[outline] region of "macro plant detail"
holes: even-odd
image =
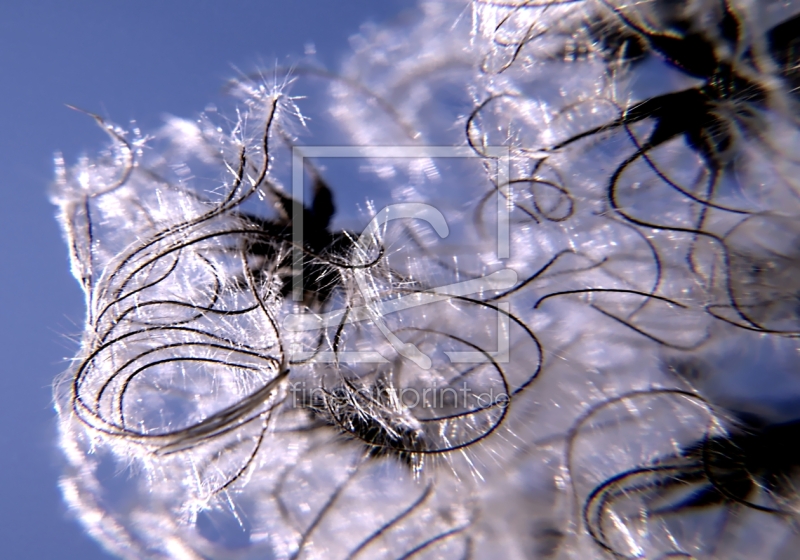
[[[797,546],[797,457],[785,448],[797,433],[797,411],[737,395],[735,385],[753,386],[761,369],[787,385],[796,375],[798,320],[797,48],[798,18],[791,3],[716,0],[624,2],[615,0],[422,1],[415,19],[384,28],[365,27],[340,72],[308,62],[241,77],[226,85],[233,107],[208,110],[194,121],[173,117],[147,137],[87,112],[112,140],[107,151],[69,166],[59,157],[53,199],[88,310],[79,350],[69,369],[54,385],[62,449],[68,459],[61,490],[88,531],[113,553],[130,558],[711,558],[788,557]],[[336,157],[361,162],[360,172],[343,177],[324,163]]]

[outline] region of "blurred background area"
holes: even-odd
[[[294,2],[243,0],[232,2],[174,0],[167,2],[147,0],[131,3],[84,0],[70,3],[53,0],[15,1],[0,3],[0,177],[4,202],[0,208],[0,273],[2,277],[2,357],[0,369],[0,557],[19,559],[92,559],[109,558],[71,516],[61,498],[58,481],[62,460],[57,448],[51,384],[77,350],[84,312],[83,296],[69,270],[68,254],[47,193],[53,179],[53,153],[62,152],[69,166],[82,154],[92,155],[108,144],[108,137],[88,117],[65,107],[66,103],[86,109],[128,129],[133,119],[145,134],[162,125],[167,114],[191,119],[221,96],[225,81],[243,73],[294,63],[310,53],[331,70],[350,52],[349,40],[365,22],[387,23],[414,4],[403,0],[344,0],[340,2],[301,0]]]

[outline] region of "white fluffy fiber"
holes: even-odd
[[[660,2],[480,0],[473,3],[425,0],[412,20],[399,26],[365,28],[340,73],[300,66],[283,82],[244,77],[233,86],[238,106],[224,118],[211,112],[193,121],[174,118],[146,138],[99,121],[113,139],[107,153],[59,169],[53,197],[87,304],[86,328],[74,365],[55,385],[62,447],[69,462],[61,483],[65,498],[90,533],[112,552],[124,558],[709,558],[790,558],[797,549],[797,496],[759,496],[764,505],[775,499],[789,515],[774,515],[728,502],[659,516],[648,509],[662,479],[642,488],[625,487],[602,504],[590,498],[603,482],[631,470],[675,459],[687,445],[734,430],[734,414],[747,412],[773,423],[797,418],[798,244],[800,197],[796,101],[765,50],[764,33],[797,10],[790,2],[730,2],[743,25],[739,51],[717,53],[743,67],[769,92],[767,105],[747,114],[746,100],[725,101],[716,109],[732,137],[720,183],[697,236],[705,163],[680,135],[630,165],[620,177],[617,202],[609,201],[608,180],[656,126],[652,118],[549,150],[586,130],[613,122],[634,102],[699,84],[651,54],[634,67],[603,52],[592,30],[622,28],[620,15],[659,30]],[[337,201],[338,217],[363,225],[379,212],[372,200],[433,206],[447,221],[446,238],[419,219],[399,220],[378,231],[377,240],[329,262],[338,283],[331,300],[306,312],[320,313],[347,307],[366,319],[319,333],[288,330],[286,320],[303,307],[281,297],[284,276],[248,251],[249,212],[272,218],[278,190],[290,194],[291,146],[316,143],[321,133],[361,146],[469,146],[472,158],[365,159],[360,179],[374,191],[359,194],[365,213]],[[517,289],[500,288],[384,314],[384,303],[508,269],[515,272]],[[356,389],[442,389],[458,379],[470,388],[469,402],[416,407],[358,397]],[[378,352],[382,364],[292,360],[292,351]],[[368,420],[385,437],[404,438],[409,452],[372,447],[347,430]],[[508,359],[468,366],[453,364],[445,352],[495,352],[500,335],[508,337]],[[699,30],[714,28],[724,2],[696,0],[683,6]],[[496,159],[478,157],[495,145],[508,148],[511,183],[496,184]],[[510,257],[498,253],[497,200],[508,201]],[[380,326],[431,358],[430,369],[405,358]],[[316,84],[316,100],[293,99],[294,80]],[[510,396],[509,408],[481,403],[478,393]],[[296,396],[298,386],[323,400]],[[679,194],[664,175],[693,195]]]

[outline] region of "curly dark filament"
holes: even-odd
[[[531,191],[534,207],[537,213],[547,220],[553,222],[563,222],[570,218],[574,213],[575,200],[566,188],[557,183],[536,176],[541,166],[548,159],[544,157],[536,162],[529,177],[515,178],[506,182],[502,187],[518,184],[542,185],[558,191],[563,197],[553,208],[546,211],[542,209],[532,187]],[[490,178],[493,188],[482,197],[475,210],[476,224],[483,232],[483,208],[493,196],[498,193],[511,202],[508,194],[494,180]],[[518,203],[513,203],[513,208],[521,211],[537,224],[541,222],[532,211]],[[560,216],[556,216],[551,213],[561,206],[563,199],[567,200],[567,210]],[[560,176],[556,170],[556,174]]]
[[[742,209],[733,208],[711,202],[719,176],[719,166],[714,159],[703,158],[706,162],[706,167],[709,171],[709,178],[706,189],[707,193],[706,198],[701,198],[674,182],[662,172],[649,156],[648,152],[662,144],[671,140],[682,133],[687,135],[688,131],[670,133],[666,137],[655,140],[651,139],[644,143],[640,143],[630,128],[629,124],[649,117],[659,119],[658,114],[640,113],[629,119],[629,111],[638,110],[639,105],[654,101],[652,99],[642,103],[626,109],[622,117],[616,121],[581,133],[555,146],[550,150],[558,150],[576,141],[604,131],[620,127],[624,128],[628,136],[637,148],[635,152],[621,163],[613,173],[609,186],[609,194],[614,210],[627,220],[637,224],[625,214],[620,211],[616,199],[619,179],[626,169],[641,157],[657,176],[671,188],[702,206],[701,216],[698,220],[698,225],[692,230],[686,230],[694,233],[700,231],[705,220],[707,209],[712,208],[730,213],[747,215],[753,213]],[[647,225],[659,229],[669,229],[665,226]],[[682,94],[696,90],[684,90]],[[663,97],[677,94],[667,94]]]
[[[509,93],[502,93],[498,94],[493,94],[474,108],[467,120],[465,125],[466,139],[469,146],[479,157],[486,159],[493,159],[476,145],[472,132],[473,130],[478,128],[475,122],[481,111],[494,100],[505,97],[516,97],[516,95]]]
[[[116,305],[128,298],[149,288],[153,287],[166,280],[175,270],[180,260],[180,251],[175,256],[173,262],[163,274],[158,278],[146,283],[139,287],[120,297],[108,302],[92,320],[90,324],[96,327],[100,322],[105,314]],[[157,260],[151,263],[155,267]],[[114,323],[116,322],[113,318],[110,322]],[[118,321],[120,317],[115,318]]]
[[[175,226],[169,227],[153,236],[146,242],[135,249],[117,264],[115,269],[109,276],[107,280],[109,286],[118,274],[122,273],[127,264],[144,251],[166,238],[172,235],[178,234],[224,213],[227,201],[232,198],[242,182],[246,160],[244,146],[240,152],[240,158],[239,167],[233,184],[225,201],[220,205],[198,218],[183,222]],[[124,279],[114,293],[112,299],[119,298],[127,285],[136,274],[156,259],[152,259],[144,265],[138,267]],[[105,298],[105,293],[100,295]]]
[[[446,540],[458,535],[462,533],[472,525],[471,522],[446,531],[421,543],[396,559],[399,560],[407,560],[441,543]]]
[[[195,362],[203,364],[211,364],[222,365],[233,368],[258,372],[259,368],[246,364],[233,362],[226,360],[215,358],[188,356],[174,356],[176,357],[155,360],[133,371],[124,382],[118,396],[118,404],[120,419],[120,429],[130,432],[125,425],[124,404],[124,400],[131,383],[135,377],[151,368],[164,364],[176,363]],[[170,431],[169,434],[174,434],[176,431]],[[237,406],[232,410],[239,410]],[[166,435],[158,433],[153,435]],[[199,426],[200,422],[194,425]],[[272,382],[266,385],[270,386]],[[143,435],[145,433],[138,432]]]
[[[308,357],[300,360],[289,359],[287,363],[291,366],[302,365],[312,363],[321,351],[325,341],[325,331],[321,330],[317,337],[317,339],[313,348]],[[342,335],[344,324],[340,324],[335,337],[338,337]],[[339,342],[338,338],[333,339],[336,346]],[[347,314],[348,310],[344,312]],[[334,348],[334,354],[336,351]]]
[[[572,454],[574,441],[585,423],[600,411],[604,409],[628,400],[633,400],[640,397],[651,397],[663,395],[671,395],[685,398],[690,401],[695,401],[704,407],[713,418],[713,410],[710,402],[701,396],[694,392],[680,389],[666,388],[653,388],[641,390],[631,391],[595,404],[581,414],[581,415],[573,424],[567,434],[566,439],[567,443],[566,450],[566,468],[572,480]]]
[[[401,435],[396,433],[379,420],[376,421],[377,426],[372,426],[368,424],[366,429],[360,423],[355,423],[345,414],[338,413],[334,408],[330,398],[324,398],[324,405],[333,424],[340,432],[365,444],[367,456],[371,458],[385,455],[395,457],[411,465],[417,475],[421,464],[419,460],[426,448],[422,445],[404,445]],[[347,379],[343,378],[344,384],[353,391],[351,398],[368,399],[379,408],[383,408],[384,404],[374,401],[371,397],[365,396]],[[366,412],[361,409],[360,402],[353,412],[359,419],[376,420]],[[441,453],[441,450],[432,450],[431,453]],[[378,439],[379,437],[390,440],[388,442]],[[326,395],[332,395],[326,390]],[[375,430],[379,431],[375,435]]]
[[[195,424],[186,428],[155,434],[133,430],[109,422],[99,415],[77,393],[73,398],[73,407],[77,415],[95,429],[112,436],[123,437],[142,441],[143,443],[164,444],[164,450],[180,445],[185,447],[202,440],[217,436],[230,426],[236,424],[263,403],[267,402],[268,398],[279,386],[288,375],[288,371],[282,371],[262,387],[236,403]],[[84,413],[96,421],[92,422],[84,419]],[[176,362],[193,358],[175,358]],[[270,358],[271,362],[276,362],[276,358]]]
[[[647,165],[663,182],[682,195],[701,205],[701,212],[705,212],[710,208],[741,215],[749,215],[754,212],[730,207],[711,202],[716,188],[721,170],[716,158],[711,155],[700,155],[706,163],[705,167],[709,174],[709,178],[707,182],[705,197],[699,197],[672,180],[656,164],[647,153],[660,145],[650,142],[640,143],[631,129],[629,124],[623,121],[621,125]],[[700,220],[695,229],[700,229],[704,220]],[[704,143],[707,149],[711,150],[711,143]],[[627,164],[633,164],[633,160]]]
[[[120,343],[131,337],[152,332],[169,331],[184,332],[188,334],[196,334],[225,344],[227,348],[236,349],[242,349],[246,351],[256,351],[264,349],[251,346],[247,344],[223,337],[201,329],[183,326],[159,325],[154,325],[125,333],[111,340],[106,341],[94,348],[82,362],[73,377],[73,382],[76,390],[79,391],[86,370],[90,366],[100,353],[116,344]],[[274,357],[261,354],[262,357],[268,360],[274,359]],[[221,311],[215,311],[223,315],[228,312]],[[270,345],[267,349],[273,348],[275,345]],[[235,310],[233,314],[238,313]]]
[[[410,515],[417,509],[423,505],[432,494],[433,484],[429,482],[424,491],[414,502],[375,531],[348,554],[345,560],[351,560],[360,554],[370,545],[396,526]]]
[[[117,398],[117,409],[120,420],[120,428],[125,429],[124,401],[130,386],[136,377],[150,369],[163,364],[192,362],[221,365],[238,370],[257,372],[262,371],[259,367],[245,363],[238,363],[227,359],[192,356],[174,356],[169,358],[151,361],[136,369],[126,376],[122,382]],[[133,363],[150,354],[175,348],[184,348],[195,346],[208,349],[215,348],[225,350],[224,346],[201,343],[185,342],[161,346],[141,353],[118,369],[116,373],[104,384],[98,393],[98,400],[97,407],[101,406],[99,400],[104,392],[117,375],[121,375],[123,370]]]
[[[564,462],[570,481],[575,502],[574,507],[578,510],[578,497],[573,474],[573,455],[576,439],[586,423],[593,417],[602,410],[623,402],[645,397],[649,398],[664,395],[669,395],[684,398],[691,402],[695,402],[706,410],[711,418],[710,423],[717,422],[711,403],[701,396],[691,391],[667,388],[650,389],[631,391],[595,404],[585,411],[581,415],[572,425],[565,438]],[[584,521],[591,532],[591,525],[587,522],[588,500],[584,505],[583,511]],[[596,539],[597,544],[615,554],[615,552]],[[600,494],[599,487],[592,492],[592,497]]]
[[[77,415],[81,417],[80,408],[82,408],[92,416],[94,408],[83,401],[81,386],[84,378],[88,373],[98,355],[105,350],[132,337],[148,333],[167,332],[178,332],[205,337],[223,343],[226,350],[247,353],[252,351],[254,356],[268,363],[280,361],[273,356],[259,353],[256,348],[227,339],[199,329],[181,326],[176,327],[168,326],[155,326],[129,332],[104,343],[93,350],[81,363],[73,377],[72,386],[72,393],[73,407]]]
[[[671,305],[686,309],[687,306],[669,298],[649,293],[636,290],[607,288],[588,288],[584,289],[569,290],[548,294],[540,298],[535,304],[533,309],[538,309],[541,303],[553,297],[576,294],[593,293],[620,293],[637,295],[652,300],[662,301]],[[668,342],[653,335],[634,325],[628,321],[612,314],[600,308],[596,304],[591,304],[592,307],[604,315],[619,322],[638,333],[653,341],[670,348],[684,350],[689,350],[694,349],[703,344],[708,337],[708,335],[698,342],[688,346],[676,345]]]
[[[452,264],[446,261],[438,255],[434,253],[427,247],[423,243],[408,223],[403,223],[402,226],[412,243],[425,255],[426,261],[434,263],[443,269],[458,275],[462,275],[470,279],[477,279],[482,277],[481,274],[462,271]]]
[[[496,182],[492,180],[493,190],[487,191],[477,204],[474,212],[476,226],[482,236],[486,236],[486,231],[483,218],[484,208],[489,201],[499,192],[508,200],[508,196],[502,192]],[[513,203],[512,211],[518,209],[530,218],[534,223],[539,224],[540,220],[532,211],[517,203]],[[505,184],[510,185],[519,182],[531,183],[536,180],[514,179]]]
[[[655,146],[648,147],[649,142],[643,145],[639,143],[628,124],[623,124],[626,132],[641,154],[642,158],[658,177],[672,188],[695,202],[701,204],[699,215],[694,225],[694,229],[703,232],[709,209],[712,208],[730,213],[750,216],[752,212],[716,204],[711,202],[715,194],[721,171],[716,158],[713,154],[713,143],[707,139],[705,129],[701,133],[705,140],[703,144],[704,148],[702,157],[706,164],[705,168],[708,174],[708,180],[706,186],[704,198],[698,197],[671,180],[652,160],[647,152]],[[698,235],[694,234],[691,247],[687,256],[687,262],[692,272],[697,274],[698,272],[694,257],[698,239]]]
[[[107,422],[101,416],[97,420],[109,427],[104,428],[94,423],[88,424],[96,431],[114,437],[122,437],[137,441],[142,444],[155,446],[154,454],[164,456],[180,452],[212,439],[226,435],[262,417],[268,412],[280,405],[283,401],[278,401],[269,405],[266,410],[257,412],[248,418],[249,414],[268,401],[268,398],[286,376],[279,376],[246,398],[231,406],[218,412],[202,421],[185,428],[156,434],[135,431],[127,428],[123,429]]]
[[[525,382],[508,394],[511,396],[518,394],[529,386],[538,376],[541,373],[544,359],[544,353],[543,348],[538,339],[529,326],[512,313],[501,308],[491,303],[495,298],[486,301],[460,295],[444,294],[449,298],[480,306],[494,311],[507,317],[521,328],[525,333],[536,345],[539,358],[533,371]],[[483,348],[474,347],[488,358],[491,358]],[[495,366],[500,372],[505,384],[505,378],[499,365],[495,363]],[[473,346],[471,342],[464,341],[462,343]],[[444,333],[439,333],[445,336],[452,336]],[[455,339],[461,341],[459,338],[453,337]],[[413,289],[408,291],[415,292]]]
[[[448,421],[466,417],[498,407],[503,411],[498,419],[490,429],[488,433],[483,434],[478,440],[474,440],[454,448],[449,447],[444,450],[449,451],[465,447],[483,439],[492,433],[503,421],[506,415],[506,410],[511,402],[499,396],[498,398],[488,403],[466,411],[447,415],[430,418],[418,419],[419,423],[431,423]],[[412,330],[445,336],[479,351],[489,358],[491,365],[498,371],[498,376],[502,383],[505,391],[504,395],[513,396],[515,393],[510,390],[505,374],[499,364],[495,360],[490,358],[488,352],[476,345],[466,340],[456,336],[443,333],[430,329],[407,327],[401,330]],[[464,373],[448,381],[447,386],[451,386],[454,382],[464,378]],[[437,449],[433,451],[434,453],[442,451]]]
[[[355,264],[335,259],[325,255],[317,253],[306,247],[287,241],[283,238],[272,233],[249,229],[231,229],[208,233],[180,242],[166,248],[158,254],[150,258],[136,268],[128,277],[126,284],[136,275],[149,266],[168,255],[204,241],[220,237],[237,235],[246,236],[261,237],[272,240],[278,241],[303,252],[306,256],[311,257],[320,262],[343,269],[366,269],[374,267],[385,256],[385,249],[382,245],[378,248],[378,252],[374,259],[366,263]]]
[[[123,153],[125,154],[125,162],[119,176],[111,186],[107,187],[103,190],[89,195],[88,198],[93,198],[111,193],[126,184],[130,177],[134,166],[134,152],[129,141],[120,134],[116,132],[112,126],[108,124],[101,116],[69,104],[65,104],[68,108],[84,114],[92,118],[98,125],[111,139],[119,144]]]
[[[789,330],[771,329],[750,321],[749,319],[745,317],[746,324],[741,323],[719,314],[716,310],[722,308],[732,308],[738,313],[739,309],[743,307],[735,303],[732,305],[714,304],[710,304],[705,307],[706,311],[713,317],[735,327],[758,333],[767,334],[772,334],[784,336],[791,338],[795,338],[800,337],[800,331],[796,330]]]
[[[614,173],[609,181],[607,198],[612,209],[621,217],[632,224],[651,229],[668,231],[689,234],[693,236],[702,236],[717,242],[719,245],[727,279],[727,294],[733,308],[742,320],[754,328],[763,332],[770,332],[765,328],[747,315],[736,300],[734,292],[729,250],[723,238],[710,232],[690,228],[653,223],[642,220],[628,214],[620,205],[617,199],[616,187],[618,179],[625,166],[638,156],[638,152],[626,160]]]
[[[413,456],[420,455],[435,455],[466,448],[484,439],[493,433],[502,423],[507,413],[508,401],[497,401],[472,410],[436,418],[418,419],[420,423],[427,424],[445,422],[470,416],[495,407],[500,409],[499,417],[490,427],[474,437],[466,441],[442,447],[418,447],[406,448],[393,442],[387,443],[371,440],[356,431],[338,416],[330,403],[326,401],[326,405],[331,416],[337,426],[341,431],[361,441],[369,447],[372,454],[386,454],[407,453]],[[476,345],[462,339],[458,339],[463,343],[482,353],[489,363],[496,369],[505,389],[505,394],[511,395],[511,392],[501,368],[488,352]],[[356,388],[350,385],[355,394],[359,394]],[[373,404],[383,405],[372,400]],[[369,399],[371,397],[361,397]]]
[[[642,239],[648,247],[651,253],[655,267],[655,275],[653,285],[647,294],[653,295],[658,291],[661,286],[663,278],[663,274],[661,258],[653,242],[638,228],[626,222],[615,219],[605,214],[601,214],[601,216],[629,229]],[[628,320],[638,313],[650,302],[649,298],[643,300],[641,304],[632,312],[628,316]]]
[[[675,473],[683,473],[678,480],[667,481],[666,485],[679,485],[685,482],[685,469],[693,467],[699,470],[703,467],[699,463],[694,465],[640,467],[626,471],[608,479],[594,489],[586,500],[583,511],[583,521],[593,541],[599,546],[619,558],[630,558],[632,557],[613,548],[607,538],[603,524],[604,515],[613,500],[621,496],[625,496],[633,493],[645,491],[652,488],[663,487],[664,483],[659,480],[647,482],[634,486],[628,486],[622,489],[614,491],[615,487],[633,478],[634,479],[642,475],[657,473],[670,474]]]
[[[544,275],[549,268],[554,265],[559,258],[566,254],[579,254],[571,249],[566,249],[558,252],[541,268],[518,285],[487,299],[488,302],[496,301],[516,292],[524,288],[528,285]],[[599,267],[605,262],[605,259],[587,268],[569,272],[584,271]]]
[[[91,249],[94,245],[91,217],[91,208],[89,202],[89,198],[85,197],[82,204],[84,213],[86,217],[85,233],[87,242],[88,254],[86,259],[82,258],[77,238],[70,232],[68,234],[70,242],[70,256],[72,262],[88,262],[88,267],[82,267],[80,282],[85,293],[93,293],[94,289],[93,266],[94,258]],[[91,306],[87,305],[87,319],[90,323],[93,317]],[[77,229],[73,214],[70,224],[72,228]]]
[[[314,518],[308,528],[303,532],[296,551],[290,556],[290,560],[296,560],[300,558],[305,551],[305,546],[308,541],[327,513],[335,504],[339,497],[356,475],[360,467],[368,457],[368,454],[363,454],[350,466],[348,474],[344,481],[337,486],[326,502]]]
[[[256,439],[252,452],[249,454],[247,459],[237,471],[224,483],[217,488],[211,491],[211,495],[215,496],[225,491],[238,481],[250,468],[259,452],[268,428],[267,429],[266,420],[264,425]],[[218,456],[221,456],[230,450],[227,447],[219,451]],[[240,442],[232,442],[233,446],[241,444]],[[269,415],[272,410],[268,410],[264,415]],[[255,418],[261,418],[260,415]]]
[[[179,321],[171,321],[172,326],[176,326],[190,323],[202,318],[205,314],[214,313],[225,315],[232,315],[243,314],[255,308],[248,308],[230,311],[215,309],[216,305],[219,301],[222,289],[219,273],[212,262],[198,253],[199,258],[208,265],[212,272],[214,279],[213,289],[210,295],[210,301],[206,306],[177,300],[152,300],[135,304],[122,311],[110,320],[111,326],[98,341],[104,342],[129,314],[150,306],[172,306],[193,309],[196,313],[190,317]],[[161,278],[127,294],[115,302],[108,305],[97,319],[99,321],[104,313],[112,306],[136,293],[155,286],[166,279],[176,268],[180,255],[176,255],[174,263]],[[141,325],[154,326],[151,322],[132,319],[128,322]]]
[[[221,316],[234,316],[248,313],[256,310],[260,307],[257,303],[250,306],[238,309],[225,310],[207,306],[203,306],[175,300],[151,300],[126,309],[118,318],[117,321],[122,321],[130,312],[137,311],[149,306],[169,306],[186,308],[197,312],[193,317],[184,320],[176,321],[171,321],[170,325],[176,326],[185,325],[196,321],[209,314],[213,314]],[[130,323],[142,326],[159,326],[161,323],[146,321],[130,320]],[[105,341],[119,323],[115,322],[112,327],[100,341]]]
[[[574,197],[570,194],[568,190],[556,182],[543,180],[535,177],[541,165],[545,163],[547,158],[543,158],[537,161],[531,174],[531,184],[540,184],[554,189],[563,195],[566,199],[568,203],[568,209],[561,217],[555,217],[550,214],[550,211],[546,212],[542,210],[535,195],[533,199],[535,210],[546,219],[553,222],[562,222],[570,218],[574,213],[575,202]],[[554,169],[555,174],[557,175],[560,182],[565,183],[558,170]],[[562,204],[558,203],[553,209],[557,208]],[[518,181],[526,182],[526,179],[519,179]]]
[[[759,453],[749,459],[764,460],[764,450],[743,450],[734,437],[712,436],[707,430],[701,443],[683,451],[678,459],[699,459],[690,463],[634,468],[612,477],[596,487],[587,500],[584,509],[584,520],[595,541],[605,548],[610,549],[603,528],[603,516],[615,499],[634,493],[646,492],[653,489],[666,490],[671,487],[700,482],[708,483],[709,487],[687,501],[655,511],[656,514],[672,513],[683,507],[694,507],[730,504],[792,520],[796,517],[796,512],[754,503],[747,497],[761,488],[769,492],[774,490],[774,481],[770,479],[762,484],[756,479],[758,467],[750,466],[746,452]],[[627,482],[654,473],[659,475],[654,481],[631,485]],[[728,456],[723,444],[728,444],[732,453],[739,450],[743,453],[742,457]],[[795,422],[784,425],[785,429],[796,430]],[[727,475],[717,475],[715,468],[728,471]],[[746,447],[750,446],[747,441],[739,441]],[[765,437],[762,433],[750,437]],[[767,451],[767,461],[771,460]],[[718,457],[724,462],[719,464]]]
[[[263,307],[263,302],[259,300],[258,294],[254,293],[256,299],[259,303],[255,306],[249,307],[242,310],[225,311],[213,309],[209,307],[204,309],[200,306],[178,302],[162,301],[148,302],[140,304],[139,308],[145,305],[166,304],[170,304],[189,307],[203,311],[216,313],[226,315],[242,313],[253,310],[259,306]],[[83,373],[84,367],[76,375],[74,381],[74,388],[77,399],[82,406],[83,402],[79,389]],[[219,232],[205,236],[202,238],[192,240],[184,245],[191,245],[202,240],[202,239],[217,235],[236,233],[253,233],[248,230],[246,231],[241,230],[236,232]],[[176,260],[164,276],[144,287],[150,287],[165,279],[171,272],[177,264],[177,257]],[[117,375],[115,373],[104,385],[100,391],[100,397]],[[93,360],[93,356],[109,346],[111,344],[102,344],[88,361]],[[137,331],[125,336],[110,342],[114,343],[123,339],[144,331]],[[375,263],[367,263],[364,265],[344,265],[352,268],[359,268],[372,265]],[[276,333],[279,332],[270,313],[265,309],[269,318],[272,322]],[[383,251],[381,251],[375,261],[376,262],[382,258]],[[111,332],[110,330],[103,338],[104,343]],[[135,308],[131,308],[123,313],[123,316],[129,312]],[[146,355],[152,351],[158,351],[159,347],[145,353]],[[157,258],[162,258],[166,255],[161,255]],[[141,354],[135,359],[141,359]],[[180,248],[173,248],[174,251]],[[163,346],[159,349],[163,350]]]
[[[601,308],[594,304],[590,304],[592,308],[609,318],[616,321],[648,339],[658,344],[671,349],[686,351],[696,350],[706,343],[711,338],[711,332],[707,329],[705,335],[695,342],[690,344],[684,345],[672,343],[656,336],[635,325],[629,321],[613,314]]]
[[[254,372],[261,370],[257,367],[242,363],[238,363],[216,358],[212,358],[189,356],[176,356],[176,357],[157,360],[151,362],[134,370],[123,383],[122,387],[119,393],[118,400],[119,425],[120,429],[127,432],[132,432],[127,429],[125,417],[125,398],[130,385],[138,375],[144,373],[148,370],[165,364],[195,362],[195,363],[221,365],[242,370],[248,370]],[[149,435],[172,435],[177,432],[171,431],[166,434],[146,434]],[[142,432],[138,432],[138,435],[146,435]]]
[[[514,64],[525,46],[532,41],[546,34],[546,29],[534,34],[534,29],[539,22],[535,20],[527,29],[523,38],[515,43],[504,43],[495,36],[494,43],[501,47],[514,47],[514,51],[508,61],[496,71],[497,75],[502,73]],[[501,27],[509,20],[512,14],[508,14],[495,28],[496,34]],[[488,74],[487,62],[485,60],[481,66],[481,72]],[[547,10],[551,5],[544,6],[543,12]]]
[[[283,403],[279,400],[270,404],[266,411],[262,411],[248,419],[247,416],[268,401],[270,396],[276,391],[278,387],[289,375],[289,371],[287,370],[277,376],[263,387],[231,406],[183,430],[163,435],[170,436],[168,443],[157,450],[157,454],[164,455],[190,448],[201,442],[227,434],[240,428],[247,423],[261,417],[265,412],[270,411]]]
[[[252,183],[251,187],[237,198],[235,196],[241,186],[247,161],[244,146],[240,151],[238,168],[234,173],[235,179],[228,191],[226,198],[214,208],[197,218],[167,228],[153,237],[145,243],[134,250],[124,259],[119,263],[114,273],[109,277],[108,282],[112,281],[116,275],[120,271],[134,258],[139,254],[168,236],[177,234],[190,228],[195,227],[216,217],[239,205],[250,197],[260,186],[266,177],[269,167],[269,136],[277,110],[278,102],[277,97],[272,103],[264,127],[264,133],[262,139],[262,147],[264,155],[264,160],[258,175]],[[124,288],[128,280],[127,279],[117,291],[117,298]]]
[[[553,297],[574,294],[597,293],[615,293],[632,294],[647,298],[665,302],[678,307],[686,309],[687,306],[669,298],[641,291],[628,289],[604,288],[588,288],[584,289],[567,290],[548,294],[539,298],[532,309],[538,309],[541,303]]]
[[[176,344],[158,347],[141,353],[117,370],[118,373],[111,376],[102,387],[98,396],[98,405],[104,391],[115,378],[117,374],[124,370],[130,364],[146,355],[167,347],[185,347],[195,345],[204,345],[208,347],[216,346],[208,343],[180,343]],[[271,322],[276,333],[278,333],[276,324],[269,311],[264,307],[264,303],[259,299],[259,295],[255,293],[257,303],[264,311]],[[120,402],[119,407],[121,417],[122,415],[122,401],[129,382],[141,370],[138,370],[124,382],[123,389],[120,395]],[[213,309],[207,309],[207,311],[222,314],[238,314],[244,312],[241,310],[236,310],[232,313]],[[198,310],[199,306],[183,304]],[[265,359],[271,359],[271,357],[266,357],[262,355],[258,355],[259,358]],[[80,377],[80,369],[76,377],[76,382]],[[153,364],[148,364],[144,369],[150,368]],[[124,430],[124,417],[121,424]],[[182,302],[175,302],[177,304],[181,306]],[[172,324],[173,329],[178,325]],[[146,302],[152,304],[159,302]],[[188,360],[197,358],[184,358]],[[280,347],[280,337],[278,341]],[[80,388],[78,384],[75,388]],[[281,346],[281,355],[283,354]],[[106,335],[103,340],[107,339]],[[245,349],[244,353],[248,353]]]
[[[278,343],[281,362],[281,369],[288,371],[288,367],[286,366],[287,356],[280,328],[276,318],[271,310],[267,306],[258,290],[254,276],[247,259],[247,255],[243,251],[241,256],[244,270],[251,294],[258,303],[264,315],[269,322],[276,336]]]

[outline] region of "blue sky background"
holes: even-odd
[[[235,75],[234,65],[244,71],[299,59],[308,43],[314,42],[320,60],[333,69],[349,51],[348,40],[364,21],[386,22],[414,3],[401,0],[282,1],[140,0],[136,2],[8,0],[0,4],[0,177],[4,203],[0,207],[0,267],[2,304],[0,382],[0,557],[12,559],[92,559],[109,558],[68,514],[57,487],[61,458],[55,443],[55,426],[50,387],[53,379],[67,367],[66,359],[74,354],[83,316],[83,300],[78,285],[69,273],[67,254],[47,193],[53,177],[53,153],[60,149],[70,164],[82,153],[93,154],[107,143],[107,137],[89,118],[64,107],[65,102],[93,111],[124,126],[133,118],[145,132],[159,126],[167,113],[192,118],[210,102],[220,98],[223,81]]]

